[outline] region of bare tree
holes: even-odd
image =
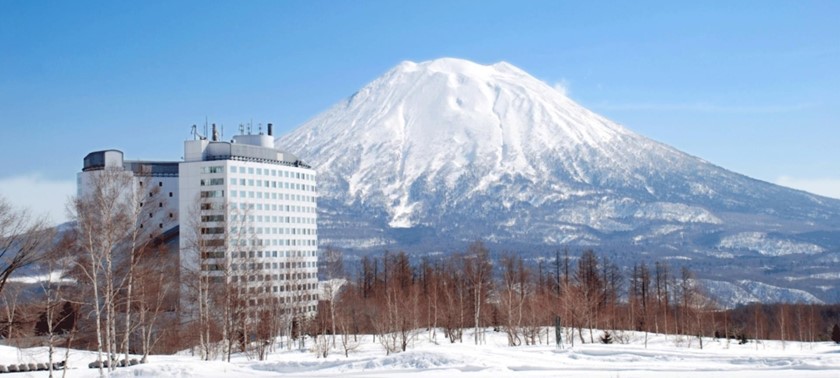
[[[127,216],[130,223],[124,243],[128,259],[123,259],[122,274],[114,290],[123,294],[124,312],[124,327],[121,346],[124,352],[124,360],[127,365],[129,358],[130,343],[132,331],[132,315],[131,311],[134,306],[135,272],[136,268],[148,247],[154,244],[155,231],[152,225],[155,209],[164,207],[165,199],[160,198],[160,191],[158,186],[151,185],[151,176],[149,170],[141,170],[135,177],[125,200],[129,204]],[[111,318],[114,335],[116,339],[116,313]]]
[[[582,315],[586,322],[590,337],[590,343],[594,343],[593,329],[595,325],[603,286],[603,282],[599,274],[597,258],[593,250],[585,250],[578,262],[578,268],[575,274],[575,279],[577,283],[577,287],[584,311]]]
[[[118,248],[134,226],[130,216],[135,210],[130,201],[133,184],[133,175],[129,172],[124,171],[120,168],[107,168],[93,173],[90,177],[92,181],[87,187],[88,191],[73,200],[72,214],[78,230],[80,249],[86,253],[87,262],[81,261],[78,266],[92,285],[97,347],[97,358],[100,376],[104,376],[103,363],[103,348],[109,357],[116,353],[115,336],[115,313],[114,258]],[[114,363],[107,363],[109,370],[114,368]],[[104,328],[102,316],[103,311],[105,315]]]
[[[644,344],[647,349],[649,325],[649,312],[651,304],[651,276],[646,264],[643,263],[634,265],[631,281],[632,294],[630,298],[630,304],[633,309],[631,312],[634,318],[634,322],[633,327],[644,332]]]
[[[2,293],[9,278],[18,270],[41,260],[48,246],[52,241],[52,230],[47,227],[45,218],[34,218],[28,210],[15,209],[5,198],[0,197],[0,293]]]
[[[655,325],[655,332],[660,334],[659,325],[659,319],[661,315],[663,323],[663,328],[664,332],[668,332],[668,316],[670,304],[669,298],[670,294],[669,282],[673,279],[670,278],[670,269],[667,263],[659,262],[655,262],[655,290],[656,308],[654,321]]]
[[[446,263],[441,263],[436,268],[439,272],[441,283],[439,288],[442,292],[443,304],[445,309],[442,321],[446,337],[449,339],[450,343],[463,342],[463,330],[468,324],[466,318],[469,305],[468,299],[468,285],[467,280],[463,273],[464,271],[465,259],[463,254],[453,254],[447,259]]]
[[[177,276],[177,257],[175,259],[163,243],[146,249],[145,254],[154,254],[154,256],[148,256],[139,263],[137,267],[136,294],[133,303],[136,308],[137,324],[142,354],[141,362],[146,362],[156,343],[161,337],[159,333],[159,324],[160,315],[165,311],[173,311],[177,299],[178,281],[171,278]]]
[[[436,342],[438,320],[439,300],[439,276],[437,271],[429,260],[430,259],[424,257],[422,261],[420,269],[422,285],[422,293],[426,301],[426,325],[429,331],[428,339]]]
[[[341,303],[337,321],[338,330],[341,336],[340,337],[341,346],[344,353],[345,357],[349,357],[349,352],[354,351],[360,346],[360,342],[356,335],[357,331],[352,326],[356,323],[355,316],[356,310],[353,304],[358,304],[358,299],[353,290],[345,290],[341,297]],[[350,302],[345,305],[344,301]],[[350,336],[352,332],[353,337]]]
[[[507,335],[508,343],[509,346],[516,346],[521,345],[523,313],[525,308],[526,295],[531,294],[526,292],[525,277],[525,271],[522,258],[511,254],[507,254],[501,258],[502,276],[502,281],[499,287],[500,291],[500,311],[501,321]]]
[[[13,339],[17,336],[16,333],[15,327],[19,313],[19,301],[22,288],[20,283],[10,283],[2,293],[2,300],[6,318],[5,337],[8,339]]]
[[[35,327],[47,335],[48,359],[48,366],[49,376],[53,378],[55,346],[60,328],[67,328],[68,317],[75,317],[75,311],[65,311],[68,303],[65,296],[62,276],[55,279],[57,274],[65,274],[67,270],[70,256],[68,256],[69,247],[74,242],[71,237],[66,237],[51,247],[46,259],[47,280],[40,283],[44,296],[44,310],[41,321]]]
[[[332,337],[332,348],[336,348],[336,297],[345,277],[343,258],[342,252],[332,247],[328,247],[323,254],[323,258],[318,261],[322,264],[319,270],[323,273],[325,280],[323,287],[324,291],[324,299],[327,303],[329,312],[331,325],[330,330]]]
[[[247,293],[250,278],[256,278],[256,272],[247,271],[248,262],[254,265],[253,256],[249,261],[246,249],[253,244],[253,235],[247,226],[247,211],[227,207],[222,198],[197,196],[181,224],[181,267],[180,310],[187,320],[198,328],[198,341],[201,357],[206,360],[214,359],[220,354],[219,347],[223,347],[222,355],[229,359],[233,347],[236,324],[245,316],[243,306],[248,303],[242,299]]]
[[[474,328],[474,341],[476,345],[484,342],[484,333],[481,324],[481,310],[485,303],[487,294],[490,290],[492,269],[489,252],[482,242],[474,242],[468,248],[465,256],[464,273],[467,280],[468,281],[473,304]]]

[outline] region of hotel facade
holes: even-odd
[[[179,278],[184,293],[195,279],[210,283],[227,283],[252,305],[279,303],[292,314],[313,315],[317,308],[318,295],[317,260],[318,239],[317,226],[317,173],[295,156],[276,148],[270,123],[267,134],[253,134],[242,132],[227,141],[221,141],[214,124],[211,137],[202,136],[193,128],[193,139],[184,142],[183,162],[125,161],[122,151],[108,150],[92,152],[85,157],[83,170],[78,177],[78,191],[80,195],[96,182],[95,176],[105,169],[122,170],[134,177],[133,189],[148,193],[148,201],[154,202],[143,225],[152,228],[177,251]],[[181,294],[181,309],[190,308],[187,295]]]

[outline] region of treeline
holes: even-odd
[[[356,271],[346,273],[340,252],[329,249],[322,258],[322,271],[327,279],[350,277],[347,281],[330,280],[327,291],[331,294],[323,302],[310,332],[327,336],[322,339],[324,354],[327,346],[352,346],[357,334],[374,334],[388,353],[404,350],[417,335],[415,330],[426,329],[432,339],[444,339],[450,342],[464,342],[464,329],[474,329],[472,343],[482,343],[487,328],[506,333],[509,345],[537,344],[554,340],[545,326],[558,325],[565,327],[564,343],[603,343],[601,330],[611,331],[607,341],[622,342],[623,330],[683,335],[688,342],[695,340],[702,349],[703,337],[739,339],[774,338],[784,340],[815,341],[827,340],[837,314],[819,306],[803,305],[771,305],[742,307],[728,311],[721,310],[706,294],[690,270],[684,267],[675,270],[667,262],[639,263],[624,270],[606,257],[588,249],[576,256],[560,250],[551,256],[527,260],[521,254],[507,253],[493,260],[486,246],[477,241],[464,251],[446,256],[426,257],[414,262],[405,252],[385,252],[381,256],[363,256]]]
[[[770,339],[774,340],[814,342],[831,340],[836,341],[832,333],[833,328],[840,323],[840,304],[823,305],[819,304],[798,304],[778,303],[770,304],[753,303],[741,306],[723,312],[721,316],[728,324],[735,336],[754,339]]]
[[[488,329],[506,333],[509,346],[549,343],[557,338],[545,326],[562,325],[564,343],[628,342],[623,330],[683,335],[682,339],[702,345],[704,337],[817,341],[829,340],[833,326],[840,321],[838,306],[786,304],[745,306],[726,311],[717,308],[687,267],[672,267],[665,261],[640,261],[627,268],[592,250],[571,254],[567,250],[529,259],[518,253],[492,254],[480,241],[472,244],[463,251],[414,259],[403,251],[363,257],[352,269],[346,269],[341,251],[329,248],[320,258],[322,296],[316,316],[300,304],[312,302],[316,285],[300,256],[291,259],[284,272],[264,262],[249,248],[253,243],[232,243],[250,236],[227,233],[211,238],[197,234],[191,248],[179,255],[178,239],[162,226],[172,218],[156,211],[167,199],[152,185],[134,185],[133,178],[119,172],[106,171],[94,178],[93,190],[69,204],[76,227],[63,233],[61,241],[44,224],[0,200],[0,335],[11,346],[49,346],[49,366],[65,357],[53,356],[56,346],[96,350],[99,366],[111,369],[135,355],[164,354],[191,348],[204,359],[230,359],[231,353],[243,352],[262,360],[273,348],[314,348],[321,354],[343,349],[345,354],[358,347],[361,334],[372,334],[388,353],[406,350],[422,331],[438,341],[483,343]],[[15,282],[12,278],[31,264],[53,273],[36,283]],[[228,210],[206,206],[204,202],[195,204],[201,216],[215,216]],[[201,230],[201,221],[180,223],[181,238],[189,230]],[[178,270],[186,252],[193,253],[195,265]],[[225,256],[238,256],[238,269]],[[316,336],[316,343],[307,345],[306,335]]]

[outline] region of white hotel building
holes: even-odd
[[[296,314],[314,315],[317,305],[317,205],[316,172],[293,155],[276,149],[270,123],[267,134],[237,135],[229,141],[220,141],[214,128],[210,139],[194,133],[194,140],[185,141],[183,162],[152,162],[122,161],[122,153],[115,150],[93,152],[85,158],[85,167],[79,177],[80,193],[85,183],[85,175],[107,166],[122,167],[126,170],[144,166],[143,175],[154,177],[156,170],[166,173],[156,183],[162,200],[156,214],[150,214],[151,218],[165,220],[154,225],[161,227],[161,233],[177,236],[180,278],[190,277],[190,272],[198,272],[212,282],[233,282],[243,296],[256,305],[271,297]],[[142,171],[133,169],[135,175]]]

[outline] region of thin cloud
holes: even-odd
[[[782,176],[776,179],[775,183],[784,186],[805,191],[823,196],[840,199],[840,178],[820,178],[816,179],[800,178],[796,178],[788,176]]]
[[[635,111],[682,111],[712,113],[736,113],[759,114],[785,113],[802,111],[813,108],[815,104],[806,103],[787,105],[747,106],[736,106],[720,105],[708,103],[626,103],[620,104],[603,103],[592,106],[595,108],[602,110]]]
[[[569,82],[565,79],[561,79],[561,80],[554,83],[553,88],[560,93],[565,96],[568,97],[570,92]]]
[[[38,173],[0,178],[0,194],[10,203],[17,208],[27,208],[36,216],[46,216],[50,224],[57,224],[67,221],[66,206],[68,199],[76,193],[76,186],[75,181],[69,180],[65,181],[49,179]]]

